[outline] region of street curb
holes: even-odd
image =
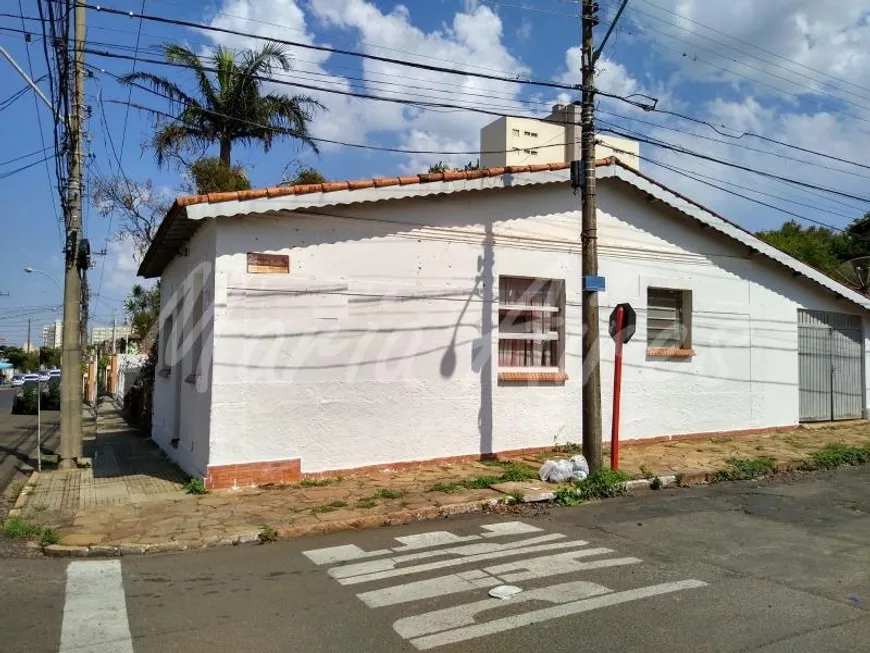
[[[26,482],[19,494],[12,509],[8,512],[7,517],[16,517],[20,516],[27,496],[31,493],[40,475],[40,472],[34,470]]]
[[[508,505],[513,503],[508,497],[445,505],[373,515],[363,515],[345,520],[327,521],[303,526],[278,528],[277,535],[279,540],[287,540],[310,535],[322,535],[353,530],[395,526],[465,514],[482,512],[500,505]],[[260,529],[238,533],[231,536],[214,536],[204,540],[187,542],[171,541],[150,544],[124,543],[105,545],[78,546],[58,544],[43,547],[44,554],[51,557],[88,557],[99,558],[201,550],[218,547],[260,544]],[[700,470],[683,473],[678,485],[676,475],[660,476],[663,488],[685,488],[689,486],[710,484],[717,472]],[[627,491],[652,491],[651,480],[646,478],[627,481],[624,486]],[[797,461],[777,464],[772,475],[803,470],[805,462]],[[544,502],[553,505],[554,501]],[[598,502],[589,502],[585,506]]]
[[[345,520],[277,529],[278,539],[290,539],[310,535],[321,535],[352,530],[402,525],[456,515],[481,512],[503,501],[495,498],[485,500],[441,506],[433,506],[411,511],[402,511],[378,515],[367,515]],[[114,545],[96,545],[82,546],[57,544],[43,547],[44,555],[51,557],[114,557],[197,550],[228,546],[235,546],[260,543],[260,530],[248,531],[225,537],[216,536],[205,540],[188,542],[171,541],[151,544],[121,543]]]

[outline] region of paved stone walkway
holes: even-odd
[[[83,439],[83,456],[91,461],[93,466],[80,469],[43,471],[32,489],[26,505],[27,511],[57,513],[70,516],[80,511],[104,508],[111,505],[136,504],[179,496],[187,477],[166,458],[155,445],[146,438],[131,431],[118,410],[111,404],[103,404],[96,425],[91,417]]]
[[[51,472],[40,478],[33,493],[26,498],[22,515],[33,522],[58,528],[64,545],[105,547],[105,553],[130,552],[192,548],[256,539],[261,529],[285,537],[312,533],[395,524],[475,509],[486,502],[506,496],[490,488],[471,489],[455,486],[458,481],[502,474],[499,464],[474,462],[380,471],[369,475],[307,482],[286,486],[220,491],[201,496],[185,495],[181,490],[182,477],[147,440],[126,431],[116,413],[102,422],[96,441],[94,469],[75,472]],[[870,445],[870,423],[862,422],[818,429],[797,429],[761,435],[631,445],[624,448],[620,467],[636,477],[647,475],[696,474],[722,469],[729,458],[769,456],[782,463],[803,459],[829,442]],[[515,461],[536,469],[545,458],[568,457],[572,450],[531,456]]]

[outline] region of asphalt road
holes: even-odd
[[[37,417],[11,414],[14,390],[6,386],[0,386],[0,494],[14,480],[25,477],[24,472],[36,467],[37,428]],[[43,451],[56,451],[59,435],[59,411],[47,411],[42,414]]]
[[[289,542],[105,561],[5,560],[0,565],[0,647],[5,652],[221,653],[226,652],[380,652],[432,650],[442,653],[699,653],[831,653],[865,651],[870,647],[870,467],[809,476],[800,480],[733,484],[653,493],[540,514],[471,516],[399,527],[304,538]],[[488,598],[489,587],[504,581],[524,590],[507,601]]]

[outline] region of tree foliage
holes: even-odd
[[[39,357],[37,352],[27,352],[21,348],[9,348],[6,353],[6,357],[16,370],[20,372],[36,372],[39,368]]]
[[[53,369],[59,368],[61,363],[61,351],[59,348],[43,347],[39,350],[38,359],[40,365],[46,368]]]
[[[312,167],[304,166],[299,169],[294,177],[282,183],[288,185],[315,184],[327,182],[328,181],[321,173]]]
[[[134,285],[131,293],[125,301],[124,307],[130,321],[132,332],[141,339],[145,339],[156,323],[160,309],[160,287],[159,283],[148,290],[139,284]]]
[[[756,236],[773,246],[801,261],[831,276],[841,283],[852,284],[852,279],[843,274],[843,264],[860,257],[870,256],[870,212],[862,217],[853,221],[842,231],[817,226],[803,227],[795,221],[785,222],[779,229],[757,232]]]
[[[441,161],[429,167],[428,172],[431,173],[442,173],[448,171],[466,171],[479,170],[481,167],[479,158],[477,161],[470,161],[462,167],[452,167]]]
[[[129,239],[133,242],[137,256],[141,256],[149,247],[160,223],[170,207],[170,203],[155,190],[150,179],[140,183],[119,175],[103,179],[99,177],[94,178],[92,196],[94,204],[102,217],[116,216],[118,223],[118,238]]]
[[[216,157],[207,157],[198,160],[189,166],[189,171],[196,194],[203,194],[247,190],[251,189],[251,185],[243,168],[239,165],[229,166]]]
[[[132,85],[146,84],[158,93],[167,97],[179,110],[176,119],[158,121],[152,142],[160,165],[169,157],[180,157],[185,152],[193,152],[200,156],[212,145],[219,144],[221,161],[229,167],[232,163],[232,148],[235,143],[261,143],[265,151],[269,151],[276,136],[292,137],[317,152],[318,148],[309,131],[309,124],[315,112],[323,107],[318,101],[308,96],[264,93],[263,80],[277,68],[289,71],[291,58],[287,47],[269,41],[258,50],[248,50],[238,54],[231,49],[218,45],[204,61],[193,50],[181,45],[164,46],[164,56],[167,62],[186,67],[194,77],[193,90],[185,90],[170,78],[143,71],[134,72],[124,77],[123,82]]]

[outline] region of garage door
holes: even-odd
[[[798,321],[800,412],[800,421],[820,421],[862,418],[864,404],[863,357],[863,332],[860,317],[851,315],[818,311],[799,310]]]

